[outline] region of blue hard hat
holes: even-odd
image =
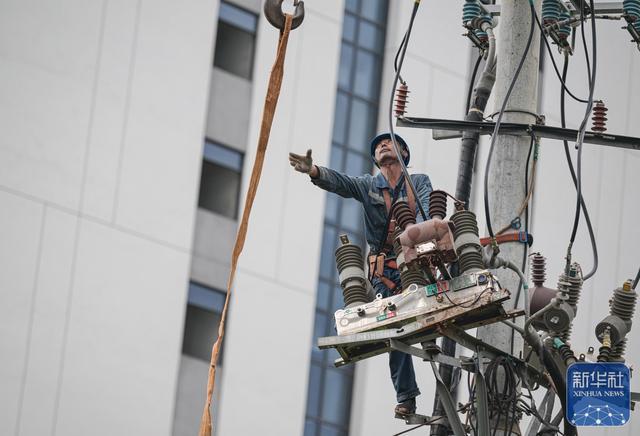
[[[375,150],[378,144],[383,140],[387,139],[391,139],[391,133],[383,133],[376,136],[371,142],[370,147],[370,151],[371,157],[375,164],[378,165],[375,159]],[[405,166],[409,164],[410,158],[410,151],[408,145],[404,139],[399,135],[395,133],[395,138],[399,145],[402,146],[407,153],[407,155],[404,159]]]

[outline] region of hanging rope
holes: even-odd
[[[257,151],[252,171],[248,190],[240,225],[237,234],[232,256],[230,273],[228,278],[226,299],[224,305],[218,330],[218,337],[212,348],[211,361],[208,378],[206,402],[200,424],[199,436],[211,436],[212,432],[211,401],[215,386],[215,380],[218,356],[225,332],[224,327],[238,260],[245,242],[249,218],[258,187],[271,128],[277,103],[279,97],[284,68],[284,62],[289,34],[292,26],[292,16],[286,13],[283,29],[280,33],[276,59],[270,74],[268,88],[264,106]]]

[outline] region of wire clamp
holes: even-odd
[[[521,220],[519,216],[517,217],[515,217],[510,223],[511,228],[512,228],[515,230],[519,230],[521,227]]]

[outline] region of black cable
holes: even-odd
[[[588,101],[575,96],[568,88],[564,80],[562,79],[558,68],[550,45],[545,35],[543,27],[540,22],[537,13],[535,13],[535,19],[537,24],[541,31],[542,37],[552,62],[553,67],[560,82],[565,91],[569,94],[572,98],[581,103],[588,103]]]
[[[634,281],[632,285],[632,288],[634,291],[637,285],[640,280],[640,269],[639,269]]]
[[[582,185],[581,178],[581,160],[584,135],[587,127],[587,123],[593,107],[593,94],[595,82],[595,71],[596,61],[595,54],[596,45],[594,39],[593,46],[593,52],[594,58],[593,67],[593,71],[591,71],[588,51],[584,28],[584,3],[581,3],[582,6],[580,11],[581,21],[581,33],[587,69],[589,89],[589,97],[585,114],[579,128],[576,143],[576,147],[578,151],[576,164],[577,170],[577,180],[578,180],[575,218],[570,239],[569,252],[575,239],[580,217],[580,202]],[[592,14],[592,20],[595,24],[595,20]],[[592,30],[595,32],[595,28]],[[595,34],[591,36],[595,37]]]
[[[534,6],[531,0],[530,0],[529,4],[531,12],[531,22],[529,36],[526,45],[525,50],[519,63],[505,97],[495,126],[490,145],[484,177],[484,201],[485,215],[487,227],[490,237],[495,238],[491,224],[488,194],[488,177],[493,151],[501,122],[508,101],[516,82],[530,48],[534,32],[535,25],[535,21],[534,17],[535,13]]]
[[[407,36],[407,32],[405,32],[405,33],[402,40],[400,45],[397,50],[394,59],[394,72],[397,72],[399,68],[398,67],[398,60],[400,53],[406,42]],[[406,84],[406,83],[398,73],[399,80],[402,84]]]
[[[527,196],[529,189],[528,183],[529,175],[529,169],[530,161],[533,151],[535,140],[535,138],[532,134],[525,167],[525,186],[524,195]],[[524,209],[525,218],[524,216],[525,221],[524,230],[525,234],[528,234],[529,208],[528,201]],[[523,256],[521,270],[524,272],[526,265],[528,245],[523,243]],[[515,297],[514,308],[517,308],[523,285],[522,281],[520,278],[518,289]],[[515,331],[512,330],[511,335],[510,346],[511,354],[514,355],[514,339]]]
[[[492,435],[494,436],[500,424],[500,418],[504,412],[505,420],[505,427],[511,423],[511,427],[504,430],[511,434],[517,415],[516,406],[518,398],[518,391],[519,379],[514,363],[511,358],[503,356],[496,356],[487,366],[485,374],[487,382],[487,391],[488,402],[492,405],[490,418],[493,418],[493,412],[497,409],[496,420],[496,426],[494,427]],[[500,389],[500,383],[503,376],[502,389]],[[511,421],[508,420],[511,414]]]
[[[581,205],[587,226],[592,247],[594,259],[594,267],[588,274],[584,275],[583,280],[585,281],[594,275],[598,267],[598,253],[593,228],[588,211],[583,197],[581,194]],[[572,180],[577,190],[577,177],[572,162],[567,140],[563,140],[565,155],[572,179]],[[561,90],[560,109],[561,127],[565,129],[566,125],[565,99],[563,90]],[[565,54],[565,57],[562,76],[566,78],[568,66],[568,54]],[[575,33],[573,35],[575,39]]]
[[[579,219],[579,212],[581,208],[584,215],[588,230],[593,253],[594,263],[592,270],[583,276],[584,282],[594,275],[598,267],[598,253],[593,228],[581,190],[581,159],[582,141],[586,128],[586,121],[591,111],[589,107],[593,105],[593,91],[595,83],[596,57],[595,20],[592,15],[593,39],[593,51],[594,55],[593,74],[590,70],[588,74],[590,93],[590,103],[586,112],[580,132],[578,136],[578,159],[577,163],[578,171],[578,175],[574,170],[567,141],[563,141],[566,156],[572,179],[577,191],[577,209],[568,250],[569,254],[575,238]],[[561,97],[560,101],[561,111],[561,127],[566,128],[565,103],[565,98],[564,89],[561,89]],[[568,54],[565,52],[565,56],[562,75],[563,80],[566,80],[568,65]],[[575,44],[575,30],[572,36],[572,44]],[[588,53],[585,46],[585,55],[588,59]],[[583,44],[586,42],[583,38]]]
[[[480,299],[486,292],[490,290],[492,291],[496,290],[492,287],[488,287],[475,297],[475,299],[470,303],[466,305],[465,305],[458,303],[453,302],[449,296],[447,291],[443,292],[442,292],[451,304],[455,307],[459,307],[467,309],[473,307]]]
[[[466,103],[465,110],[465,114],[469,113],[469,109],[471,104],[471,100],[476,79],[477,72],[480,64],[483,57],[481,52],[480,52],[475,64],[473,70],[469,84]]]
[[[413,193],[414,197],[418,199],[420,198],[410,177],[405,163],[396,139],[393,124],[393,106],[396,87],[399,79],[400,73],[406,52],[411,32],[420,2],[420,0],[414,0],[414,5],[411,16],[409,26],[406,32],[406,36],[403,40],[399,62],[393,84],[389,106],[389,123],[391,139],[393,144],[397,159],[401,167],[403,174],[407,181],[409,186]],[[429,220],[420,201],[417,201],[416,204],[424,221]]]

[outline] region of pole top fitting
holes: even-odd
[[[265,0],[263,10],[266,18],[273,26],[281,30],[284,30],[285,17],[282,11],[282,4],[284,0]],[[297,28],[303,21],[305,12],[304,9],[304,2],[300,0],[294,0],[294,4],[295,8],[293,16],[291,30]]]

